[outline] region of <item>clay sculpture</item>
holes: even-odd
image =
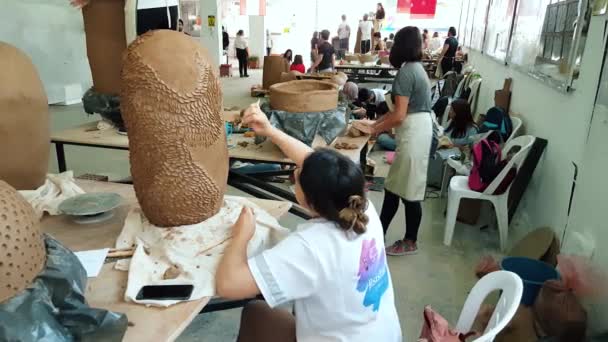
[[[122,54],[125,50],[127,46],[125,32],[125,0],[96,0],[90,2],[83,8],[82,12],[86,37],[87,54],[93,79],[94,89],[96,92],[110,95],[117,95],[120,93],[121,77],[121,66]]]
[[[264,56],[263,77],[263,89],[269,89],[273,85],[281,82],[282,73],[289,73],[289,66],[287,61],[281,56]]]
[[[270,105],[272,109],[294,113],[321,112],[336,109],[338,104],[338,86],[332,83],[324,81],[308,80],[301,80],[275,84],[270,89]]]
[[[283,72],[281,75],[281,79],[280,81],[281,83],[286,82],[293,81],[297,80],[300,75],[303,75],[298,71],[292,71],[288,72]]]
[[[129,134],[130,162],[135,191],[143,212],[153,225],[164,227],[169,227],[199,223],[216,214],[222,205],[227,184],[228,166],[228,155],[225,130],[222,115],[222,97],[218,74],[205,51],[198,42],[179,32],[167,30],[155,30],[138,37],[128,48],[123,61],[122,82],[122,112]]]
[[[0,163],[0,178],[19,190],[33,190],[44,184],[47,171],[50,148],[50,132],[49,125],[48,100],[38,73],[29,58],[22,52],[13,46],[0,42],[0,59],[2,63],[0,70],[0,131],[0,155],[3,159]]]
[[[26,289],[33,281],[44,267],[46,260],[46,249],[40,229],[38,220],[31,206],[15,189],[5,182],[0,180],[0,299],[0,303],[12,297]]]

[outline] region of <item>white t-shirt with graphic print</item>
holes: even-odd
[[[395,306],[392,282],[386,260],[383,231],[377,212],[370,202],[366,213],[370,219],[366,232],[361,235],[341,230],[333,223],[324,219],[313,219],[299,226],[297,230],[276,246],[248,260],[253,276],[267,303],[272,307],[294,301],[297,342],[318,341],[382,341],[393,342],[402,340],[401,328]]]

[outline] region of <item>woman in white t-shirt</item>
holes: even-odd
[[[249,303],[243,310],[238,341],[402,341],[402,334],[394,302],[393,288],[384,250],[384,238],[381,222],[373,205],[366,200],[364,188],[365,180],[360,167],[343,155],[331,149],[314,150],[272,126],[256,104],[246,110],[243,121],[259,135],[269,137],[298,167],[294,174],[296,180],[295,194],[299,204],[309,210],[315,218],[300,226],[277,246],[247,260],[247,245],[254,233],[255,225],[254,213],[245,207],[233,229],[233,237],[223,256],[216,273],[217,295],[229,299],[243,299],[262,294],[266,301]],[[294,314],[275,307],[289,302],[294,302]]]

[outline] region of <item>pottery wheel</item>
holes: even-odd
[[[115,214],[111,211],[121,205],[122,197],[115,193],[88,193],[73,197],[62,202],[59,206],[59,208],[64,214],[72,216],[75,222],[83,224],[98,223],[106,220],[110,218]]]

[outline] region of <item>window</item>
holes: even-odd
[[[475,6],[476,0],[465,0],[463,10],[462,16],[461,27],[462,32],[460,32],[459,39],[461,45],[469,47],[470,45],[470,39],[473,26],[473,14]]]
[[[476,0],[475,10],[473,15],[472,26],[472,30],[470,42],[471,43],[467,45],[471,48],[480,51],[482,50],[486,31],[487,22],[487,18],[490,0]]]
[[[570,55],[574,34],[576,21],[578,17],[578,10],[579,0],[566,0],[547,5],[542,29],[541,40],[541,47],[536,60],[545,63],[558,64],[567,62]]]
[[[535,65],[537,55],[542,52],[543,40],[541,38],[543,27],[545,16],[550,0],[539,0],[537,1],[519,1],[517,14],[509,56],[509,63],[515,64],[529,69]]]
[[[491,0],[488,15],[486,35],[484,46],[484,52],[489,55],[501,61],[505,61],[507,55],[510,39],[511,29],[517,0]]]

